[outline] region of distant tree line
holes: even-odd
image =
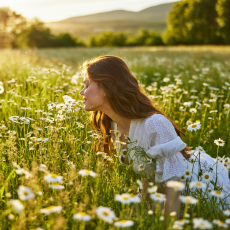
[[[187,45],[196,44],[230,44],[230,0],[181,0],[173,5],[173,10],[169,13],[168,18],[167,28],[162,35],[163,42],[168,45],[176,45],[183,44]]]
[[[201,44],[214,44],[218,45],[223,44],[230,44],[230,0],[182,0],[175,3],[168,15],[167,28],[161,35],[155,31],[142,28],[136,34],[131,36],[121,32],[116,33],[109,31],[104,31],[97,35],[90,37],[88,42],[81,41],[76,37],[74,37],[68,33],[63,33],[56,35],[52,34],[50,29],[45,27],[44,23],[36,19],[28,20],[21,15],[5,7],[0,8],[0,48],[33,48],[56,47],[65,47],[88,46],[92,47],[109,46],[148,46],[171,45],[178,45],[182,44],[186,45]]]

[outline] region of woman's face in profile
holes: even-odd
[[[84,78],[83,84],[84,82],[84,87],[80,92],[80,93],[83,97],[84,101],[84,109],[87,111],[98,111],[102,109],[106,102],[106,99],[104,91],[100,88],[98,87],[97,83],[92,80],[91,80],[88,78]]]

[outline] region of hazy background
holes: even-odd
[[[175,2],[175,0],[83,0],[85,1],[79,0],[9,0],[5,1],[1,0],[0,3],[0,7],[4,7],[6,6],[30,19],[36,17],[45,22],[59,21],[72,17],[92,14],[102,12],[117,10],[139,11],[146,8],[164,3]]]
[[[226,45],[230,44],[230,0],[182,0],[178,1],[166,0],[157,0],[153,1],[147,0],[128,0],[124,1],[120,0],[87,0],[83,2],[79,0],[20,0],[8,0],[10,1],[0,3],[0,48],[35,48],[58,47],[73,47],[80,46],[89,47],[116,46],[120,47],[141,46],[189,45]]]

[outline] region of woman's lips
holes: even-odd
[[[86,100],[85,98],[83,103],[85,104],[85,103],[87,99]]]

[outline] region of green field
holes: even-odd
[[[79,91],[83,88],[82,77],[73,83],[73,76],[79,72],[79,67],[84,61],[97,56],[109,54],[121,57],[125,60],[131,70],[146,90],[157,107],[180,126],[187,137],[182,136],[182,140],[194,149],[200,146],[210,155],[216,159],[217,153],[224,165],[228,168],[230,153],[230,47],[194,47],[162,48],[146,47],[144,48],[90,48],[27,50],[0,50],[0,100],[1,104],[0,123],[0,207],[1,229],[78,229],[117,229],[114,223],[123,220],[132,220],[135,224],[127,229],[164,229],[163,211],[157,208],[153,214],[148,211],[152,208],[149,202],[123,204],[114,200],[116,194],[131,193],[136,195],[138,186],[136,181],[141,178],[134,173],[130,167],[120,164],[117,157],[112,159],[96,153],[93,147],[94,140],[99,138],[90,127],[90,112],[85,111]],[[215,219],[225,222],[228,218],[223,211],[217,209],[217,198],[212,198],[209,202],[199,193],[191,193],[187,190],[181,194],[199,198],[198,205],[188,205],[182,203],[180,218],[187,218],[188,222],[180,229],[193,229],[193,219],[200,217],[211,222]],[[76,100],[78,106],[70,111],[61,111],[50,105],[64,103],[63,95],[67,95]],[[114,211],[116,218],[109,223],[100,218],[96,213],[98,206],[109,207]],[[90,215],[92,219],[87,222],[73,219],[73,215],[80,212],[84,212]],[[189,120],[193,122],[200,121],[201,129],[192,132],[187,130]],[[20,195],[18,188],[23,185],[29,187],[32,191],[31,199],[25,200],[30,191]],[[79,171],[84,169],[90,170],[97,173],[96,177],[79,175]],[[53,177],[58,180],[57,175],[63,177],[61,183],[52,188],[49,182]],[[174,216],[170,216],[167,229],[173,229]],[[213,141],[220,138],[225,142],[224,146],[217,146]],[[11,202],[19,199],[23,206]],[[217,225],[213,224],[213,229],[223,229]],[[185,102],[191,102],[191,106],[186,106]],[[43,176],[50,175],[50,180]],[[44,214],[52,211],[50,215]],[[18,119],[11,116],[19,116]],[[41,170],[41,164],[45,165]],[[82,218],[86,214],[81,213]]]

